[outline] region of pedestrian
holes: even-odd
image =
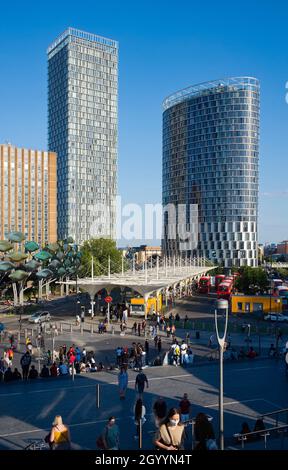
[[[184,339],[180,347],[181,353],[181,365],[184,365],[185,363],[185,359],[187,354],[188,346]]]
[[[214,443],[214,450],[218,449],[217,448],[214,431],[211,422],[210,423],[205,413],[199,413],[196,417],[194,429],[195,438],[196,444],[194,450],[212,450],[213,445]]]
[[[28,379],[29,369],[31,362],[31,356],[29,352],[27,350],[26,352],[21,358],[20,362],[22,369],[22,374],[23,380],[27,380]]]
[[[38,372],[35,368],[35,365],[32,365],[30,370],[29,372],[28,379],[34,379],[38,378]]]
[[[143,403],[141,398],[139,398],[136,403],[134,409],[134,420],[136,427],[136,435],[133,437],[138,438],[139,438],[140,432],[140,423],[143,427],[143,425],[146,421],[145,415],[146,413],[146,409]]]
[[[141,323],[138,323],[138,335],[140,338],[141,334]]]
[[[183,397],[179,404],[179,406],[181,417],[181,422],[184,423],[184,422],[189,420],[190,419],[191,405],[190,400],[189,402],[187,393],[184,393]]]
[[[157,345],[158,349],[158,353],[160,354],[162,350],[162,341],[160,336],[159,335]]]
[[[147,356],[149,353],[149,342],[147,338],[146,337],[145,344],[145,350]]]
[[[132,334],[133,332],[136,336],[137,326],[136,320],[133,324],[132,329]]]
[[[154,338],[155,349],[156,348],[157,348],[158,341],[158,337],[157,334]]]
[[[53,450],[67,450],[71,449],[71,441],[69,428],[65,425],[64,426],[62,418],[60,415],[56,415],[54,419],[50,433],[50,439],[51,446]]]
[[[15,381],[23,379],[22,378],[21,373],[19,372],[17,368],[14,368],[13,376],[13,380]]]
[[[126,392],[128,385],[128,374],[126,368],[123,367],[122,366],[118,375],[119,392],[120,398],[121,400],[125,399]]]
[[[177,450],[184,450],[185,429],[184,425],[180,421],[180,416],[179,411],[175,408],[171,408],[166,418],[160,426],[155,438],[154,443],[156,447],[160,450],[176,451]]]
[[[40,377],[44,378],[48,378],[50,375],[48,367],[44,364],[41,371],[40,376]]]
[[[149,388],[148,380],[146,376],[142,371],[141,368],[140,370],[136,377],[135,384],[135,391],[136,389],[138,390],[139,398],[142,398],[145,387],[145,382],[146,384],[146,388]]]
[[[58,375],[58,369],[56,363],[54,362],[50,368],[50,373],[51,377],[57,377]],[[60,363],[62,363],[61,361]]]
[[[86,349],[87,348],[83,347],[82,354],[82,360],[85,364],[87,359],[87,354]]]
[[[155,426],[158,428],[164,419],[166,415],[167,411],[167,405],[164,399],[160,396],[155,402],[153,406],[153,410],[155,422]]]
[[[171,329],[170,325],[168,324],[166,328],[166,332],[168,339],[170,337]]]
[[[117,424],[116,423],[116,419],[114,416],[110,416],[108,422],[105,426],[103,431],[101,435],[97,440],[96,444],[100,449],[111,450],[119,450],[120,437],[119,428]]]
[[[180,359],[180,348],[177,341],[176,341],[172,344],[171,348],[173,356],[173,364],[177,366],[179,365]]]

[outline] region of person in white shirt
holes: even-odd
[[[185,364],[186,360],[186,356],[188,348],[188,347],[187,343],[183,340],[181,346],[180,345],[181,353],[181,365]]]

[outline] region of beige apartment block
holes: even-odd
[[[55,242],[57,239],[57,158],[56,153],[50,152],[19,148],[9,144],[0,144],[0,238],[4,239],[6,234],[12,231],[19,231],[24,233],[27,240],[33,240],[42,245],[48,242]]]

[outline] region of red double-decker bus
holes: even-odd
[[[210,276],[201,276],[198,283],[198,292],[201,293],[208,293],[210,292],[211,284],[211,280]]]
[[[219,284],[225,279],[225,275],[223,274],[217,274],[219,275],[215,275],[215,289],[217,292]]]
[[[226,277],[218,286],[217,291],[217,297],[219,298],[223,298],[229,300],[233,291],[234,279],[230,277]]]

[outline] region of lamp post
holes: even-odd
[[[225,340],[227,332],[228,318],[228,301],[224,299],[218,299],[217,302],[215,312],[215,326],[217,339],[219,347],[219,436],[220,450],[224,450],[224,420],[223,397],[223,356],[225,344]],[[222,311],[225,310],[225,325],[224,332],[222,337],[219,336],[218,323],[217,317],[218,311]]]

